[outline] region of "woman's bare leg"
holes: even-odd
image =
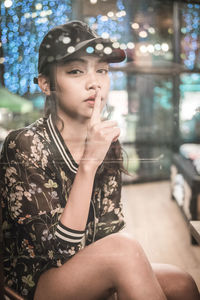
[[[200,300],[200,295],[197,287],[195,282],[191,276],[187,273],[178,268],[178,267],[166,264],[152,264],[152,267],[160,284],[160,285],[164,292],[168,300]]]
[[[166,264],[152,264],[152,267],[159,282],[161,287],[163,290],[168,300],[200,300],[200,295],[196,284],[193,278],[187,273],[183,271],[179,268],[178,267]],[[115,294],[106,299],[107,300],[118,300],[117,295]]]
[[[167,300],[147,259],[140,245],[134,240],[126,236],[119,234],[113,234],[96,242],[82,250],[61,267],[49,270],[40,277],[35,294],[35,300],[96,300],[108,297],[111,291],[117,290],[118,300],[145,300],[149,299],[158,300]]]
[[[187,273],[183,271],[179,268],[175,266],[166,264],[152,264],[152,267],[155,274],[168,300],[200,300],[200,295],[196,284],[193,278]],[[116,294],[105,300],[118,300]]]

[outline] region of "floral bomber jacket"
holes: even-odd
[[[5,140],[0,158],[0,190],[3,222],[2,224],[4,244],[4,270],[6,283],[28,299],[32,299],[39,276],[48,269],[54,267],[59,267],[84,247],[105,236],[118,231],[124,227],[121,199],[121,172],[116,168],[109,172],[102,164],[97,171],[95,178],[88,220],[85,231],[79,231],[64,226],[59,220],[61,214],[64,208],[78,168],[61,135],[49,115],[49,118],[41,118],[28,127],[11,132]]]

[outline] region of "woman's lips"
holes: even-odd
[[[89,104],[90,106],[94,106],[95,102],[95,99],[87,99],[85,102]]]
[[[95,98],[95,96],[92,96],[88,98],[84,101],[95,101],[96,96]]]
[[[92,96],[85,100],[84,102],[86,102],[91,105],[94,106],[95,101],[96,97],[96,95]],[[101,97],[101,102],[103,100]]]
[[[91,96],[93,97],[90,97],[84,101],[91,105],[93,106],[95,102],[95,96]]]

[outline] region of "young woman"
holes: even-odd
[[[187,274],[172,266],[156,265],[151,266],[138,242],[126,235],[119,232],[124,226],[120,195],[121,191],[121,172],[123,171],[121,150],[118,138],[121,132],[115,121],[101,121],[101,113],[106,101],[109,90],[109,63],[122,61],[125,57],[124,50],[113,48],[112,42],[98,37],[86,24],[78,21],[72,21],[51,30],[42,41],[39,52],[39,75],[37,81],[41,89],[46,95],[45,116],[28,127],[11,132],[5,141],[1,156],[1,192],[3,213],[4,253],[4,265],[6,282],[27,299],[44,300],[92,300],[116,298],[120,300],[187,300],[199,300],[199,294],[193,279]]]

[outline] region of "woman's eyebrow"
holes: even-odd
[[[76,62],[88,63],[88,61],[86,59],[82,58],[73,58],[68,61],[66,61],[66,64]],[[104,59],[106,58],[98,58],[100,59],[96,62],[99,63],[106,63],[108,62]]]
[[[73,58],[75,59],[70,59],[70,60],[65,62],[65,64],[70,64],[76,62],[87,63],[87,61],[81,58]]]
[[[83,58],[73,58],[69,60],[67,62],[67,60],[60,66],[64,66],[63,65],[67,67],[67,66],[71,67],[69,66],[73,66],[74,63],[74,65],[77,64],[81,64],[86,65],[88,64],[88,60]],[[96,64],[105,64],[109,66],[109,64],[104,60],[106,59],[100,58],[96,61]]]

